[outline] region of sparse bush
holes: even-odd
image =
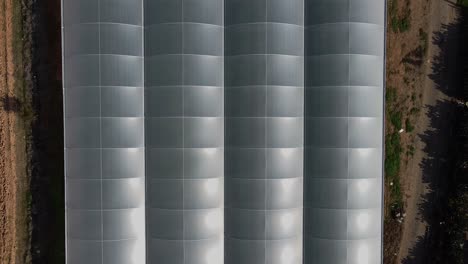
[[[397,97],[396,90],[395,88],[391,87],[387,87],[385,97],[387,105],[395,102]]]
[[[410,111],[411,116],[412,115],[416,115],[415,114],[419,113],[420,109],[416,107],[412,107]]]
[[[410,132],[414,131],[414,127],[411,123],[410,119],[408,117],[405,122],[406,131],[409,132]]]
[[[400,111],[390,111],[389,116],[390,121],[394,128],[398,130],[402,128],[402,112]]]
[[[410,17],[409,12],[408,14],[402,17],[394,16],[391,19],[391,25],[393,32],[398,33],[396,32],[400,32],[400,33],[408,31],[410,28]]]
[[[410,156],[414,156],[415,152],[415,147],[413,145],[409,145],[407,151],[407,155]]]
[[[423,54],[424,55],[426,55],[428,46],[428,35],[421,27],[419,30],[420,43],[420,47]]]
[[[393,0],[390,5],[389,10],[389,14],[391,25],[392,30],[396,33],[401,32],[405,32],[409,30],[410,29],[411,11],[409,8],[409,3],[407,0],[407,5],[403,16],[399,16],[398,13],[398,2],[395,0]]]
[[[388,179],[395,179],[399,172],[400,166],[400,159],[402,150],[401,145],[400,135],[397,131],[387,136],[385,152],[386,159],[385,160],[385,174]]]

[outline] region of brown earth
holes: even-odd
[[[21,2],[13,0],[0,0],[0,134],[0,264],[11,264],[15,263],[22,264],[29,262],[29,224],[28,201],[28,158],[27,141],[28,137],[27,126],[30,122],[24,119],[23,107],[26,103],[24,89],[26,83],[24,70],[28,69],[27,65],[23,65],[24,48],[23,41],[27,42],[27,38],[23,38],[23,22]]]
[[[16,258],[15,240],[16,236],[15,230],[16,214],[16,166],[14,146],[15,142],[14,126],[12,123],[16,122],[15,115],[4,110],[0,112],[0,149],[2,154],[0,158],[0,251],[0,263],[12,263]],[[10,41],[12,32],[11,13],[11,1],[2,1],[3,8],[0,9],[0,27],[1,28],[0,35],[1,46],[0,53],[0,98],[7,98],[12,95],[14,87],[14,67],[12,60],[12,42]]]
[[[419,125],[420,110],[422,103],[422,98],[424,91],[424,86],[422,81],[424,78],[424,70],[427,64],[425,57],[426,49],[430,41],[426,35],[428,35],[429,13],[433,1],[427,0],[394,0],[388,2],[388,9],[387,48],[386,52],[387,66],[386,82],[387,92],[392,89],[397,97],[394,103],[390,105],[387,101],[387,117],[386,134],[388,135],[394,132],[395,129],[389,124],[388,118],[390,109],[402,113],[403,128],[405,128],[404,120],[408,119],[414,125],[416,131]],[[401,223],[391,217],[390,207],[393,200],[390,196],[391,188],[395,188],[396,184],[386,181],[385,192],[385,214],[384,237],[384,263],[388,264],[392,264],[396,263],[400,246],[401,237],[403,232]],[[400,134],[402,151],[401,158],[401,166],[400,171],[404,171],[409,162],[412,160],[412,155],[407,151],[413,146],[415,139],[416,133],[406,131]],[[392,26],[392,17],[403,18],[406,13],[409,20],[409,26],[405,31],[395,30]],[[400,180],[403,193],[405,189],[405,177],[400,174]],[[392,4],[396,5],[392,11]],[[403,196],[403,204],[405,200]]]
[[[459,16],[459,8],[454,0],[434,0],[429,11],[430,22],[428,26],[430,41],[427,52],[427,59],[422,80],[423,92],[422,103],[423,107],[416,131],[417,136],[415,140],[415,153],[413,159],[402,170],[405,192],[407,217],[403,224],[403,234],[398,258],[399,262],[407,264],[419,264],[434,263],[438,252],[429,252],[431,244],[437,244],[436,232],[443,224],[443,216],[438,215],[440,206],[445,206],[442,202],[449,174],[452,167],[450,163],[453,153],[450,148],[453,137],[452,131],[458,106],[456,102],[461,82],[457,59],[459,52],[459,43],[460,33],[458,20]]]
[[[391,217],[389,212],[392,188],[386,181],[385,196],[386,203],[384,239],[384,264],[406,263],[431,263],[429,251],[422,244],[434,238],[430,236],[428,220],[437,208],[437,197],[443,190],[443,179],[448,170],[447,162],[450,151],[448,147],[456,104],[456,73],[457,35],[456,28],[457,8],[454,0],[398,0],[396,11],[399,18],[409,13],[410,23],[409,30],[394,32],[390,14],[387,38],[387,90],[392,89],[396,90],[397,99],[395,103],[388,106],[387,111],[401,111],[403,123],[407,118],[414,126],[414,130],[401,133],[401,146],[403,150],[399,178],[401,185],[403,208],[405,215],[401,222]],[[387,123],[387,134],[392,132],[393,127]]]

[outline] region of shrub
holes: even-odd
[[[385,174],[388,179],[394,179],[398,175],[400,167],[400,158],[402,150],[401,145],[400,134],[397,132],[393,132],[395,133],[389,134],[387,139],[385,143],[386,147],[385,152]]]
[[[411,123],[410,119],[408,117],[405,122],[406,131],[409,132],[410,132],[414,131],[414,127]]]
[[[395,129],[399,129],[398,130],[402,128],[402,112],[400,111],[390,111],[389,116],[390,121],[392,125],[393,125]]]
[[[397,94],[396,93],[396,89],[392,87],[387,87],[385,96],[386,100],[387,105],[388,104],[392,103],[396,101]]]

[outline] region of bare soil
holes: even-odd
[[[10,124],[15,122],[15,116],[2,109],[0,112],[0,149],[2,154],[0,158],[0,248],[0,263],[12,263],[16,258],[15,240],[16,236],[15,230],[16,214],[16,167],[14,146],[15,140],[14,127]],[[13,74],[14,70],[14,65],[12,65],[11,42],[8,36],[12,34],[11,13],[11,1],[1,1],[3,6],[0,10],[0,40],[2,44],[0,51],[1,66],[0,67],[0,97],[7,97],[13,92],[14,82]]]
[[[398,258],[398,263],[417,264],[436,263],[434,259],[436,252],[428,252],[431,244],[437,243],[434,230],[443,228],[443,220],[433,221],[442,217],[438,214],[440,206],[446,206],[441,203],[450,173],[452,167],[450,163],[453,154],[450,148],[453,137],[452,131],[457,111],[460,107],[457,103],[457,97],[461,82],[457,59],[459,52],[459,42],[460,34],[458,20],[459,7],[455,4],[456,0],[434,0],[429,10],[430,20],[428,27],[430,39],[427,54],[427,59],[421,84],[423,85],[422,110],[416,130],[414,157],[402,171],[405,192],[407,216],[403,224],[403,233]]]
[[[392,218],[389,211],[390,206],[388,203],[393,186],[386,182],[385,191],[386,205],[384,235],[384,263],[390,264],[399,263],[432,263],[424,243],[433,240],[430,230],[429,219],[438,206],[437,198],[444,190],[444,177],[449,171],[448,163],[450,151],[448,147],[451,136],[451,130],[457,105],[455,97],[457,86],[456,54],[458,48],[456,44],[457,29],[456,20],[457,7],[454,0],[398,0],[396,11],[400,17],[410,12],[410,28],[403,32],[394,32],[389,20],[387,39],[387,88],[395,89],[398,98],[393,110],[402,111],[402,121],[408,119],[414,126],[414,130],[400,133],[403,152],[399,176],[401,187],[404,217],[401,222]],[[387,125],[387,133],[391,132],[391,126]]]
[[[31,68],[27,60],[29,52],[24,50],[30,47],[29,37],[23,35],[27,30],[27,22],[23,20],[23,2],[14,0],[0,0],[0,264],[24,264],[30,262],[29,246],[30,242],[29,193],[29,148],[28,143],[31,119],[24,119],[24,109],[29,103],[26,90],[30,74],[25,72]]]
[[[388,7],[387,50],[387,68],[386,81],[387,93],[392,89],[395,93],[397,98],[393,104],[387,104],[387,119],[386,134],[388,135],[394,132],[395,128],[389,124],[389,110],[401,113],[402,128],[406,130],[406,120],[414,126],[414,131],[406,131],[400,134],[402,151],[400,172],[401,192],[405,194],[408,180],[404,172],[413,159],[412,149],[416,148],[417,131],[421,125],[419,121],[421,114],[424,87],[425,69],[428,65],[427,56],[427,51],[431,41],[428,27],[430,19],[429,15],[431,7],[436,0],[389,0]],[[386,181],[385,192],[384,257],[384,263],[389,264],[397,263],[401,239],[404,232],[402,223],[393,218],[390,211],[392,200],[390,194],[397,185],[392,182]],[[410,24],[403,30],[396,30],[392,17],[400,18],[398,22],[406,16]],[[402,196],[402,201],[405,206],[406,197]]]

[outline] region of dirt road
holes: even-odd
[[[431,238],[431,225],[439,225],[444,223],[435,223],[430,219],[438,205],[438,197],[444,189],[444,178],[447,174],[449,169],[448,163],[449,151],[448,147],[452,131],[451,131],[454,115],[454,111],[457,106],[454,99],[458,84],[458,79],[456,64],[458,48],[458,42],[457,7],[453,4],[454,0],[432,0],[430,16],[431,20],[428,31],[430,33],[428,51],[425,73],[423,100],[423,111],[420,116],[416,129],[417,136],[415,144],[416,150],[413,158],[402,175],[406,198],[406,217],[403,228],[403,235],[397,263],[431,263],[426,258],[425,249]]]
[[[21,22],[21,3],[16,0],[0,0],[0,264],[27,263],[28,259],[28,219],[26,194],[28,185],[27,178],[27,162],[26,137],[24,121],[21,117],[21,105],[24,79],[22,59],[23,53]]]
[[[14,263],[16,259],[15,239],[16,235],[16,180],[15,143],[16,141],[14,127],[16,120],[15,114],[5,110],[9,104],[9,98],[14,97],[14,88],[15,84],[13,58],[13,50],[11,37],[13,33],[12,22],[12,0],[1,1],[0,16],[0,79],[0,96],[3,108],[0,112],[0,210],[0,263]]]

